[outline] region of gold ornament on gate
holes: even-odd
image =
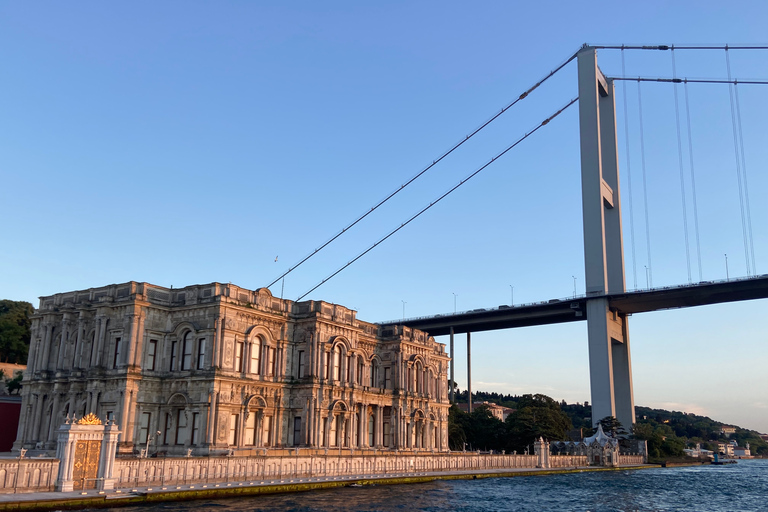
[[[102,425],[102,421],[93,413],[90,413],[77,421],[77,424],[82,425]]]

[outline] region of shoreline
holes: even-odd
[[[658,464],[612,467],[582,467],[539,469],[499,470],[459,472],[432,472],[403,474],[388,476],[323,477],[302,479],[288,479],[259,482],[244,482],[204,485],[197,484],[161,487],[141,487],[125,490],[102,492],[92,490],[85,492],[76,491],[64,493],[56,492],[0,494],[0,511],[30,511],[75,510],[89,508],[109,508],[177,501],[230,498],[301,492],[352,486],[415,484],[440,480],[464,480],[554,475],[586,472],[619,471],[660,468]]]

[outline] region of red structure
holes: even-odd
[[[11,451],[12,446],[16,438],[18,428],[21,406],[21,396],[0,396],[0,418],[3,418],[0,422],[0,452],[7,452]]]

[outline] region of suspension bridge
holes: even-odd
[[[272,286],[333,242],[443,160],[573,61],[578,67],[578,95],[443,194],[329,275],[297,299],[302,299],[391,237],[550,122],[575,103],[579,105],[582,201],[586,294],[528,304],[508,305],[386,322],[382,325],[404,325],[426,331],[435,336],[450,335],[450,355],[454,356],[454,334],[465,333],[467,337],[468,387],[471,408],[471,332],[579,321],[587,321],[593,423],[611,415],[627,426],[635,423],[628,316],[639,313],[720,303],[768,298],[768,275],[758,275],[755,254],[739,90],[740,85],[768,85],[768,80],[740,80],[731,76],[730,51],[767,50],[764,46],[585,46],[422,170],[268,285]],[[688,89],[688,85],[701,83],[728,84],[742,235],[747,276],[719,281],[703,281]],[[675,121],[688,283],[677,286],[653,288],[641,95],[639,84],[645,82],[668,83],[674,87]],[[627,80],[637,81],[640,118],[641,161],[647,250],[646,289],[627,290],[626,281],[617,135],[615,83]],[[675,50],[698,50],[725,51],[728,75],[721,79],[678,78],[675,57]],[[629,77],[625,75],[624,54],[625,50],[668,51],[672,53],[672,77]],[[612,77],[604,75],[597,63],[597,50],[621,50],[623,76]],[[694,235],[689,237],[689,226],[681,117],[686,118]],[[634,212],[630,199],[629,216],[633,278],[637,289]],[[694,283],[691,245],[695,245],[699,280]],[[678,85],[684,89],[684,117],[681,113]],[[451,396],[453,401],[454,364],[452,359],[450,372]],[[625,93],[623,103],[626,134],[627,102]]]

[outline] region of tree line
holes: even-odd
[[[493,416],[488,406],[478,405],[471,414],[461,411],[455,404],[451,407],[449,417],[449,445],[452,450],[488,450],[525,453],[540,436],[549,441],[567,440],[569,431],[580,428],[582,437],[593,435],[591,409],[588,403],[568,404],[564,401],[560,402],[541,394],[517,396],[480,392],[473,394],[473,398],[515,409],[504,422]],[[757,432],[737,427],[736,433],[727,438],[721,431],[724,424],[707,417],[688,413],[647,408],[638,406],[636,410],[636,424],[631,426],[623,426],[613,417],[604,418],[599,421],[607,433],[620,437],[631,437],[647,441],[649,457],[652,461],[684,456],[683,449],[700,443],[703,448],[718,452],[718,442],[737,441],[739,446],[745,446],[749,442],[752,455],[768,456],[768,443],[762,440]],[[457,398],[466,403],[466,392],[457,394]]]

